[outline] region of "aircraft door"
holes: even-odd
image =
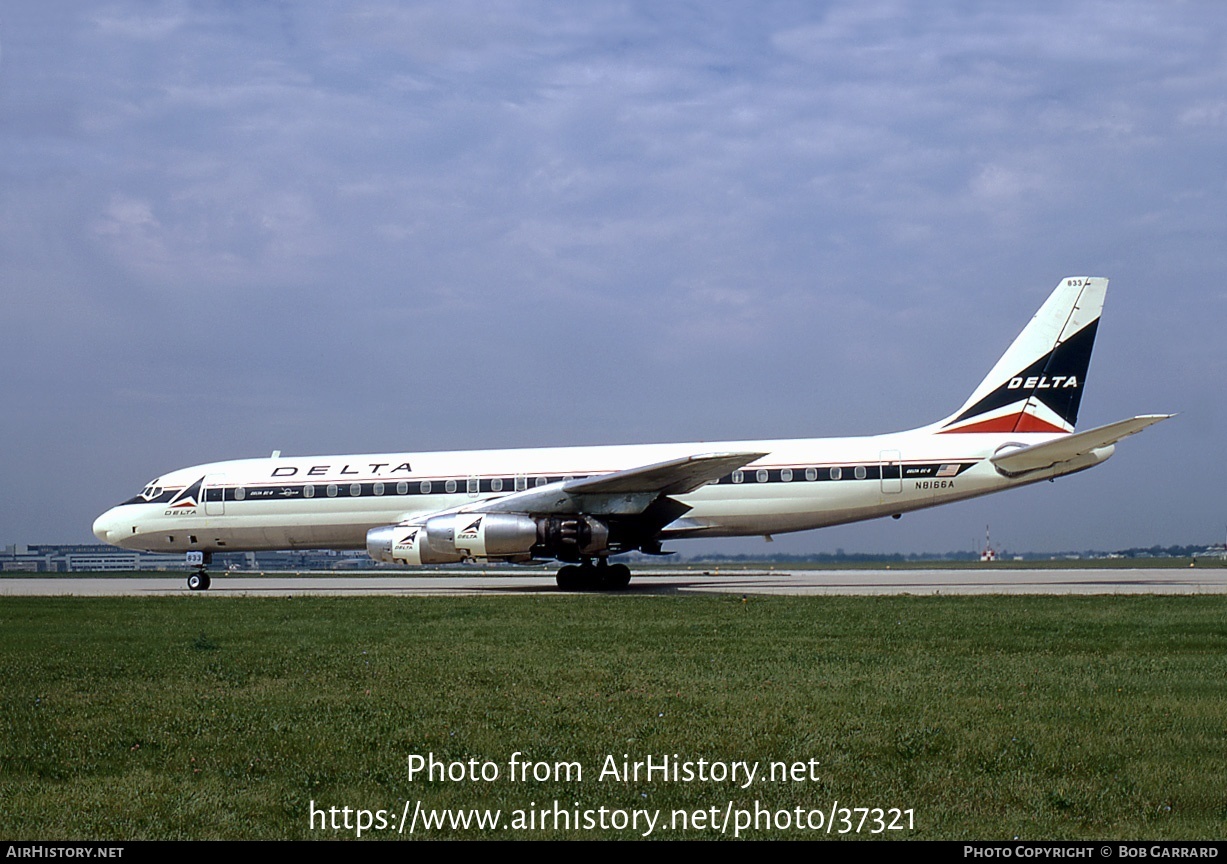
[[[902,492],[902,470],[901,453],[897,450],[881,450],[880,455],[880,465],[881,491],[886,494],[897,494]]]
[[[206,477],[202,487],[202,496],[204,503],[205,516],[219,516],[224,515],[225,509],[224,496],[225,474],[214,474]]]

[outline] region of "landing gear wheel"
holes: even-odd
[[[559,589],[574,591],[596,591],[624,590],[628,585],[632,576],[629,567],[623,564],[610,565],[605,563],[594,564],[588,560],[581,564],[563,566],[558,572],[556,579]]]
[[[556,577],[556,581],[559,588],[563,590],[580,590],[584,587],[582,570],[579,566],[573,565],[566,565],[559,569]]]
[[[206,569],[211,562],[212,552],[208,550],[191,550],[186,553],[186,564],[193,569],[187,579],[187,586],[189,590],[194,591],[207,590],[210,586],[210,579]],[[194,536],[191,542],[195,542]]]
[[[628,566],[624,564],[614,564],[601,568],[600,587],[605,590],[624,590],[629,584],[631,580],[631,572]]]
[[[203,571],[198,571],[189,575],[187,579],[187,587],[192,591],[199,591],[206,590],[210,587],[211,581],[209,575]]]

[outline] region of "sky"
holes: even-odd
[[[1120,444],[1108,464],[1070,478],[893,519],[778,538],[677,544],[681,552],[905,552],[979,548],[987,524],[998,547],[1043,551],[1222,542],[1227,523],[1223,395],[1227,376],[1227,8],[1217,2],[910,3],[906,2],[509,3],[10,3],[0,6],[0,371],[0,543],[92,543],[91,520],[171,468],[250,456],[861,435],[911,428],[942,418],[959,406],[1062,277],[1089,274],[1112,279],[1081,409],[1080,428],[1151,412],[1180,415]]]

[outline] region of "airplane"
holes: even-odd
[[[556,584],[566,590],[619,590],[630,584],[630,568],[609,558],[630,551],[665,555],[662,544],[676,539],[748,536],[795,532],[901,514],[1072,474],[1110,458],[1117,442],[1173,415],[1141,415],[1078,433],[1074,431],[1108,281],[1100,277],[1065,277],[963,405],[941,421],[909,431],[860,437],[381,454],[247,459],[212,463],[172,471],[149,482],[141,493],[99,515],[92,528],[97,538],[121,548],[187,553],[189,590],[209,589],[212,552],[311,548],[364,549],[378,562],[414,566],[480,561],[527,562],[544,559],[561,562]]]

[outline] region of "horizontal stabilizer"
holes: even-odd
[[[1071,462],[1096,450],[1107,447],[1126,437],[1137,433],[1174,415],[1162,414],[1139,416],[1078,433],[1068,435],[1040,444],[1002,451],[991,457],[991,461],[1000,473],[1012,477],[1052,467],[1062,463]]]

